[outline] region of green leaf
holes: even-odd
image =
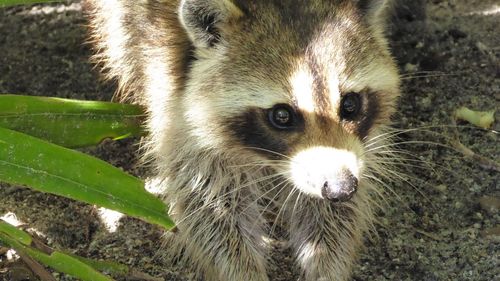
[[[14,248],[17,250],[29,255],[33,254],[33,251],[40,251],[31,247],[32,239],[29,234],[0,219],[0,241],[7,246]],[[130,270],[128,266],[113,261],[89,259],[66,252],[60,252],[59,256],[62,254],[78,260],[80,262],[85,264],[98,271],[115,276],[127,277],[130,272]],[[32,248],[28,252],[25,247],[21,246],[26,246]],[[39,257],[40,253],[36,253],[33,258]],[[40,261],[43,260],[47,257],[41,258],[36,258]]]
[[[133,136],[141,136],[144,132],[141,126],[145,112],[139,106],[106,102],[90,101],[82,101],[54,98],[11,95],[0,95],[0,126],[32,135],[62,146],[73,148],[95,145],[106,139],[120,139]]]
[[[114,276],[118,276],[127,277],[127,274],[129,274],[130,270],[128,266],[116,262],[110,261],[105,261],[89,259],[67,253],[66,254],[73,257],[97,270]]]
[[[13,238],[25,245],[30,245],[32,241],[31,237],[25,232],[6,222],[1,219],[0,220],[0,233],[5,233],[9,235]]]
[[[167,216],[165,204],[159,199],[145,190],[144,183],[140,180],[103,161],[76,151],[64,148],[30,136],[4,128],[0,128],[0,180],[12,184],[26,185],[37,190],[54,194],[111,209],[169,229],[175,225]]]
[[[45,253],[35,248],[34,248],[15,237],[19,232],[23,232],[23,236],[29,236],[27,233],[17,229],[7,223],[0,220],[0,241],[10,247],[23,254],[31,257],[47,266],[51,267],[56,270],[73,276],[85,281],[112,281],[114,280],[98,272],[88,264],[79,260],[79,259],[63,253],[61,252],[55,251],[51,253]]]
[[[0,0],[0,8],[9,7],[7,6],[22,5],[32,4],[41,3],[60,2],[62,2],[62,0],[56,1],[58,0]]]

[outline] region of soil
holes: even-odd
[[[498,110],[500,102],[500,4],[495,0],[428,0],[424,9],[401,7],[391,31],[392,48],[401,68],[403,80],[403,93],[394,125],[401,130],[399,148],[406,150],[401,181],[387,184],[393,192],[378,215],[377,235],[366,241],[366,246],[355,269],[353,280],[423,280],[427,281],[450,280],[500,280],[500,201],[499,173],[485,167],[450,148],[448,140],[454,136],[451,129],[453,112],[462,105],[477,110]],[[91,51],[85,40],[85,23],[78,0],[64,3],[0,9],[0,93],[11,93],[95,100],[110,100],[115,87],[100,80],[98,72],[88,61]],[[182,265],[174,265],[162,259],[162,233],[160,229],[132,218],[122,218],[116,232],[110,233],[100,220],[95,207],[16,186],[0,185],[0,216],[10,212],[29,227],[38,231],[50,246],[90,258],[115,260],[162,280],[192,280],[191,275]],[[147,177],[147,171],[139,165],[135,139],[116,142],[107,142],[85,151],[141,177]],[[496,121],[490,130],[475,128],[465,123],[459,123],[459,133],[462,143],[477,153],[498,161],[500,152],[498,138],[500,123]],[[7,261],[7,254],[0,251],[0,281],[38,280],[21,264]],[[276,258],[280,263],[270,271],[271,280],[294,280],[295,272],[287,250],[276,243]],[[70,277],[53,272],[57,280],[75,280]]]

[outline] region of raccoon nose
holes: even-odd
[[[351,199],[357,190],[358,184],[358,180],[349,170],[344,170],[340,177],[334,181],[327,181],[323,184],[322,191],[322,196],[327,199],[333,202],[345,202]]]

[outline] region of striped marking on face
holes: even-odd
[[[317,117],[317,121],[322,125],[329,123],[328,120],[338,120],[337,116],[337,106],[340,99],[339,81],[335,73],[326,70],[317,62],[315,58],[309,57],[304,61],[299,62],[295,72],[291,76],[290,81],[293,98],[299,110],[304,112],[315,113]]]
[[[295,72],[291,75],[290,82],[292,88],[292,92],[293,98],[298,108],[303,111],[311,113],[315,111],[314,89],[314,75],[307,66],[307,65],[303,63],[299,63],[298,67],[297,67]]]
[[[332,109],[329,94],[328,96],[329,91],[327,88],[327,82],[323,75],[322,76],[323,69],[314,57],[310,56],[309,55],[307,63],[313,74],[314,81],[313,86],[313,93],[315,104],[316,112],[321,118],[327,115]]]

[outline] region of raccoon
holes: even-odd
[[[169,214],[177,223],[177,231],[169,236],[169,250],[173,256],[191,265],[198,278],[209,281],[268,281],[269,251],[267,240],[276,224],[283,229],[300,271],[300,280],[309,281],[329,280],[341,281],[349,279],[352,266],[372,223],[378,189],[375,175],[380,169],[376,143],[387,140],[386,133],[399,93],[399,77],[384,34],[385,22],[392,3],[388,0],[155,0],[127,1],[84,0],[96,51],[95,60],[103,65],[104,74],[117,81],[119,97],[142,104],[147,108],[149,136],[145,144],[146,155],[154,164],[155,172],[165,188],[163,197],[170,207]]]

